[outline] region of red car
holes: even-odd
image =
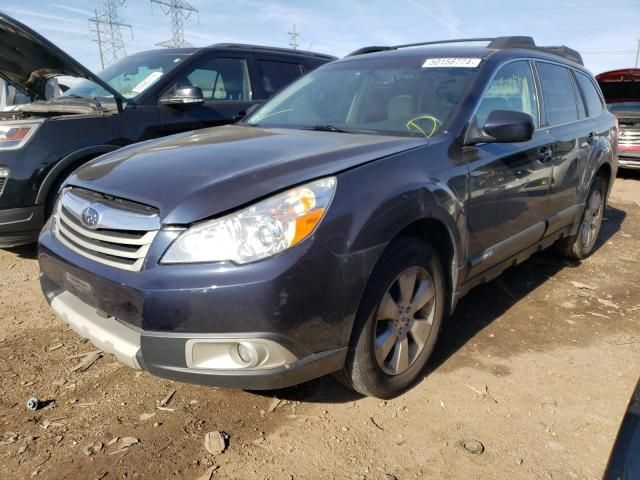
[[[618,148],[619,168],[640,169],[640,68],[629,68],[601,73],[595,77],[602,90],[609,110],[617,117],[620,126]]]

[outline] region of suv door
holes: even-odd
[[[587,171],[587,165],[592,154],[595,141],[594,124],[587,116],[584,103],[572,77],[571,71],[566,67],[558,64],[542,61],[536,61],[536,68],[540,81],[544,102],[543,107],[545,122],[553,139],[553,169],[548,211],[549,226],[547,233],[552,234],[563,228],[574,223],[582,210],[578,196],[579,188]]]
[[[251,82],[249,72],[249,62],[246,56],[233,54],[229,55],[220,55],[206,57],[191,68],[181,74],[171,86],[162,93],[161,97],[169,95],[178,87],[191,86],[199,87],[203,92],[204,102],[200,104],[158,105],[161,113],[162,130],[164,135],[208,127],[223,125],[233,122],[237,116],[242,116],[248,107],[257,102],[253,99]]]
[[[531,64],[526,60],[518,60],[502,65],[494,76],[476,110],[474,121],[481,129],[489,115],[493,110],[510,110],[526,113],[532,116],[536,128],[530,141],[519,143],[487,143],[465,148],[469,178],[468,223],[468,260],[470,265],[469,278],[491,267],[539,241],[544,234],[550,177],[553,163],[550,153],[552,139],[547,130],[539,127],[539,102]]]

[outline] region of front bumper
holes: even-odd
[[[635,146],[631,147],[619,146],[618,151],[619,168],[628,169],[640,169],[640,147]]]
[[[283,388],[331,373],[341,368],[346,358],[346,347],[302,356],[289,339],[271,334],[258,333],[236,334],[183,334],[144,331],[130,326],[93,308],[69,292],[62,290],[43,274],[41,280],[42,289],[56,315],[77,333],[105,352],[114,354],[119,361],[135,369],[144,369],[158,376],[191,383],[237,388],[258,390]],[[202,368],[193,365],[195,355],[194,346],[221,345],[238,345],[258,345],[278,364],[270,367]],[[231,350],[217,348],[213,350],[212,363],[218,362],[228,366],[237,361],[231,353],[227,358],[219,353]],[[295,355],[292,350],[298,351]]]
[[[37,241],[38,235],[44,223],[45,211],[44,206],[33,206],[26,207],[0,210],[0,248],[8,248],[35,243]]]
[[[626,169],[640,169],[640,157],[636,158],[624,156],[619,156],[618,163],[619,168]]]

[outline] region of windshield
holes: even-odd
[[[108,84],[125,98],[130,99],[136,97],[147,89],[186,58],[186,55],[180,55],[160,53],[145,55],[133,55],[122,60],[100,72],[96,75]],[[89,80],[85,80],[70,89],[63,95],[73,95],[100,99],[113,97],[107,90]]]
[[[387,59],[383,65],[379,59],[341,62],[322,67],[299,80],[274,97],[255,113],[246,120],[249,125],[326,130],[406,136],[431,136],[447,127],[457,111],[462,99],[478,68],[430,66],[424,59],[418,62],[413,59]]]

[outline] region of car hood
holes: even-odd
[[[45,88],[48,79],[56,76],[67,75],[75,77],[88,79],[103,87],[117,98],[122,100],[120,94],[85,67],[46,39],[28,27],[0,11],[0,76],[33,99],[46,99]]]
[[[351,167],[410,149],[426,145],[425,139],[287,129],[266,129],[255,127],[234,125],[196,131],[134,145],[100,157],[77,170],[66,183],[159,208],[164,224],[187,224],[231,210],[265,196],[312,179],[335,174]]]

